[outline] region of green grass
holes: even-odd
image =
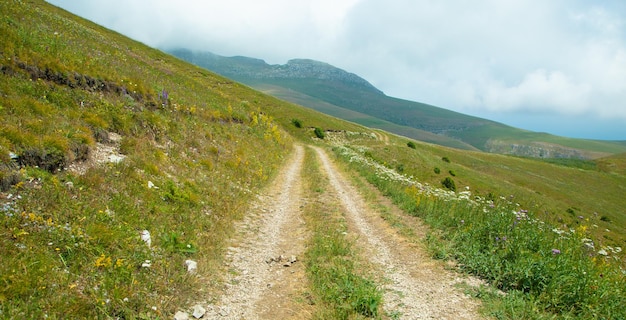
[[[409,184],[410,179],[395,175],[394,170],[381,161],[372,161],[379,153],[368,140],[351,140],[349,147],[335,147],[336,154],[389,197],[408,214],[420,217],[432,228],[426,239],[434,257],[441,259],[453,259],[458,262],[460,270],[476,275],[486,280],[494,287],[508,293],[504,297],[480,290],[474,294],[483,297],[486,302],[487,313],[497,318],[515,318],[546,319],[554,316],[582,319],[610,319],[626,317],[623,309],[625,281],[623,272],[620,268],[621,250],[605,244],[594,234],[594,224],[600,222],[598,218],[584,219],[570,229],[550,224],[526,202],[516,197],[487,196],[475,198],[468,192],[450,193],[422,184]],[[359,155],[358,145],[368,145],[367,151]],[[451,165],[461,160],[447,153]],[[398,143],[400,150],[412,150]]]
[[[312,237],[305,253],[307,274],[312,284],[312,288],[315,297],[319,301],[314,319],[351,319],[379,317],[379,308],[381,304],[382,294],[374,282],[366,274],[364,266],[353,245],[354,240],[347,236],[347,228],[345,219],[336,204],[328,203],[329,198],[324,199],[326,190],[330,187],[327,180],[319,171],[320,166],[312,151],[308,149],[303,180],[307,181],[305,189],[311,199],[305,207],[305,218],[307,223],[313,231]]]

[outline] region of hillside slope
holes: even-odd
[[[222,256],[223,242],[233,230],[232,221],[244,215],[241,210],[275,172],[291,149],[291,139],[271,117],[261,112],[261,106],[283,103],[155,50],[40,1],[11,1],[0,1],[0,217],[0,318],[14,319],[73,318],[168,318],[198,287],[198,279],[188,276],[184,260],[203,261],[198,267],[207,272],[215,271]]]
[[[206,52],[194,52],[183,49],[176,49],[168,51],[180,58],[280,98],[351,121],[372,127],[386,130],[418,140],[464,149],[481,150],[496,153],[535,157],[592,159],[626,151],[624,143],[566,138],[518,129],[492,121],[462,114],[427,104],[389,97],[365,80],[353,74],[318,61],[299,59],[290,60],[284,65],[270,65],[259,59],[243,57],[225,57]],[[303,99],[293,93],[308,97]]]
[[[461,239],[470,233],[480,237],[463,243],[476,245],[475,252],[493,258],[494,240],[516,223],[511,210],[493,211],[502,221],[499,225],[487,223],[470,230],[472,217],[490,223],[493,216],[466,215],[460,229],[457,213],[477,208],[462,202],[439,202],[431,195],[415,199],[414,188],[386,176],[403,177],[440,190],[443,178],[453,179],[460,189],[468,186],[474,195],[509,201],[514,206],[536,211],[536,217],[565,230],[576,230],[576,237],[592,238],[596,246],[577,261],[600,266],[585,277],[572,272],[574,264],[561,264],[568,255],[559,238],[541,252],[520,245],[535,244],[523,237],[510,248],[514,254],[499,251],[503,258],[524,256],[522,268],[514,262],[498,266],[516,269],[514,278],[509,272],[485,277],[500,288],[505,280],[513,298],[525,299],[526,279],[541,280],[534,288],[548,304],[564,297],[561,292],[576,292],[563,303],[538,306],[529,298],[528,311],[623,315],[623,276],[616,282],[607,268],[618,259],[626,238],[624,154],[593,161],[550,162],[448,148],[414,141],[331,117],[310,109],[284,102],[182,61],[40,1],[0,1],[0,149],[0,319],[118,318],[123,319],[171,318],[176,311],[229,285],[225,279],[234,271],[225,267],[229,241],[237,232],[237,223],[250,215],[250,208],[294,152],[294,142],[322,146],[334,152],[333,162],[357,167],[367,179],[388,184],[380,187],[383,194],[408,198],[408,209],[400,213],[386,227],[402,227],[431,206],[437,218],[448,205],[446,226],[462,232],[447,239]],[[340,190],[331,191],[330,180],[312,172],[304,179],[306,202],[293,208],[307,211],[307,232],[315,233],[316,242],[306,248],[319,251],[307,261],[307,272],[322,275],[316,295],[333,294],[334,311],[345,312],[347,304],[353,317],[372,315],[378,300],[354,298],[360,292],[376,297],[380,286],[369,279],[358,249],[352,252],[353,234],[346,233],[345,215],[332,193],[355,199]],[[408,247],[438,238],[441,223],[434,223],[428,237],[406,230],[413,242],[401,242]],[[556,260],[564,276],[549,279],[554,287],[542,287]],[[472,257],[448,244],[437,247],[449,256]],[[296,297],[316,308],[326,303],[307,294]],[[579,284],[593,276],[600,290]],[[415,255],[404,253],[401,265],[407,266]],[[305,161],[307,171],[319,169],[313,160]],[[564,253],[559,256],[549,250],[557,245]],[[317,138],[312,128],[318,128],[324,139]],[[381,213],[371,214],[383,224]],[[546,227],[543,233],[556,234]],[[528,231],[536,239],[546,239]],[[345,176],[358,176],[353,170]],[[465,266],[478,261],[465,260]],[[490,266],[480,270],[498,270]]]

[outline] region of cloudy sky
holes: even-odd
[[[598,139],[626,140],[626,0],[473,0],[440,1],[432,0],[187,0],[172,1],[168,0],[48,0],[53,4],[154,47],[163,48],[183,47],[209,51],[225,56],[242,55],[263,59],[272,64],[282,64],[293,58],[308,58],[323,61],[363,77],[388,95],[431,104],[453,110],[498,121],[521,128],[567,136]]]

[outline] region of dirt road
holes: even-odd
[[[478,303],[465,295],[454,285],[464,280],[452,272],[445,270],[439,262],[431,260],[421,245],[413,245],[396,232],[364,198],[329,158],[324,150],[316,147],[308,148],[297,146],[293,156],[267,192],[252,207],[251,211],[238,227],[239,232],[228,251],[229,274],[226,286],[219,300],[210,309],[206,317],[213,319],[311,319],[313,307],[301,300],[309,292],[304,266],[301,260],[309,233],[301,216],[301,209],[305,202],[302,192],[302,167],[305,152],[315,152],[321,165],[321,170],[328,177],[329,191],[339,201],[351,233],[358,235],[358,245],[378,272],[379,285],[384,291],[383,316],[398,319],[478,319]]]

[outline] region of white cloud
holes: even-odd
[[[605,0],[591,2],[583,0],[438,1],[422,0],[271,0],[263,1],[241,0],[219,1],[120,0],[96,1],[53,0],[52,2],[153,46],[182,46],[211,51],[223,55],[244,55],[264,59],[271,63],[283,63],[292,58],[310,58],[324,61],[362,76],[390,95],[428,103],[471,114],[529,112],[554,115],[585,115],[586,119],[603,117],[622,120],[626,129],[626,2]]]
[[[499,85],[490,86],[485,89],[484,106],[493,111],[517,111],[522,110],[532,112],[546,112],[545,107],[558,108],[562,113],[569,114],[580,114],[585,112],[586,106],[590,104],[588,100],[590,89],[588,85],[575,83],[567,76],[559,71],[555,71],[549,72],[542,69],[538,69],[533,71],[525,76],[518,86],[506,87]]]

